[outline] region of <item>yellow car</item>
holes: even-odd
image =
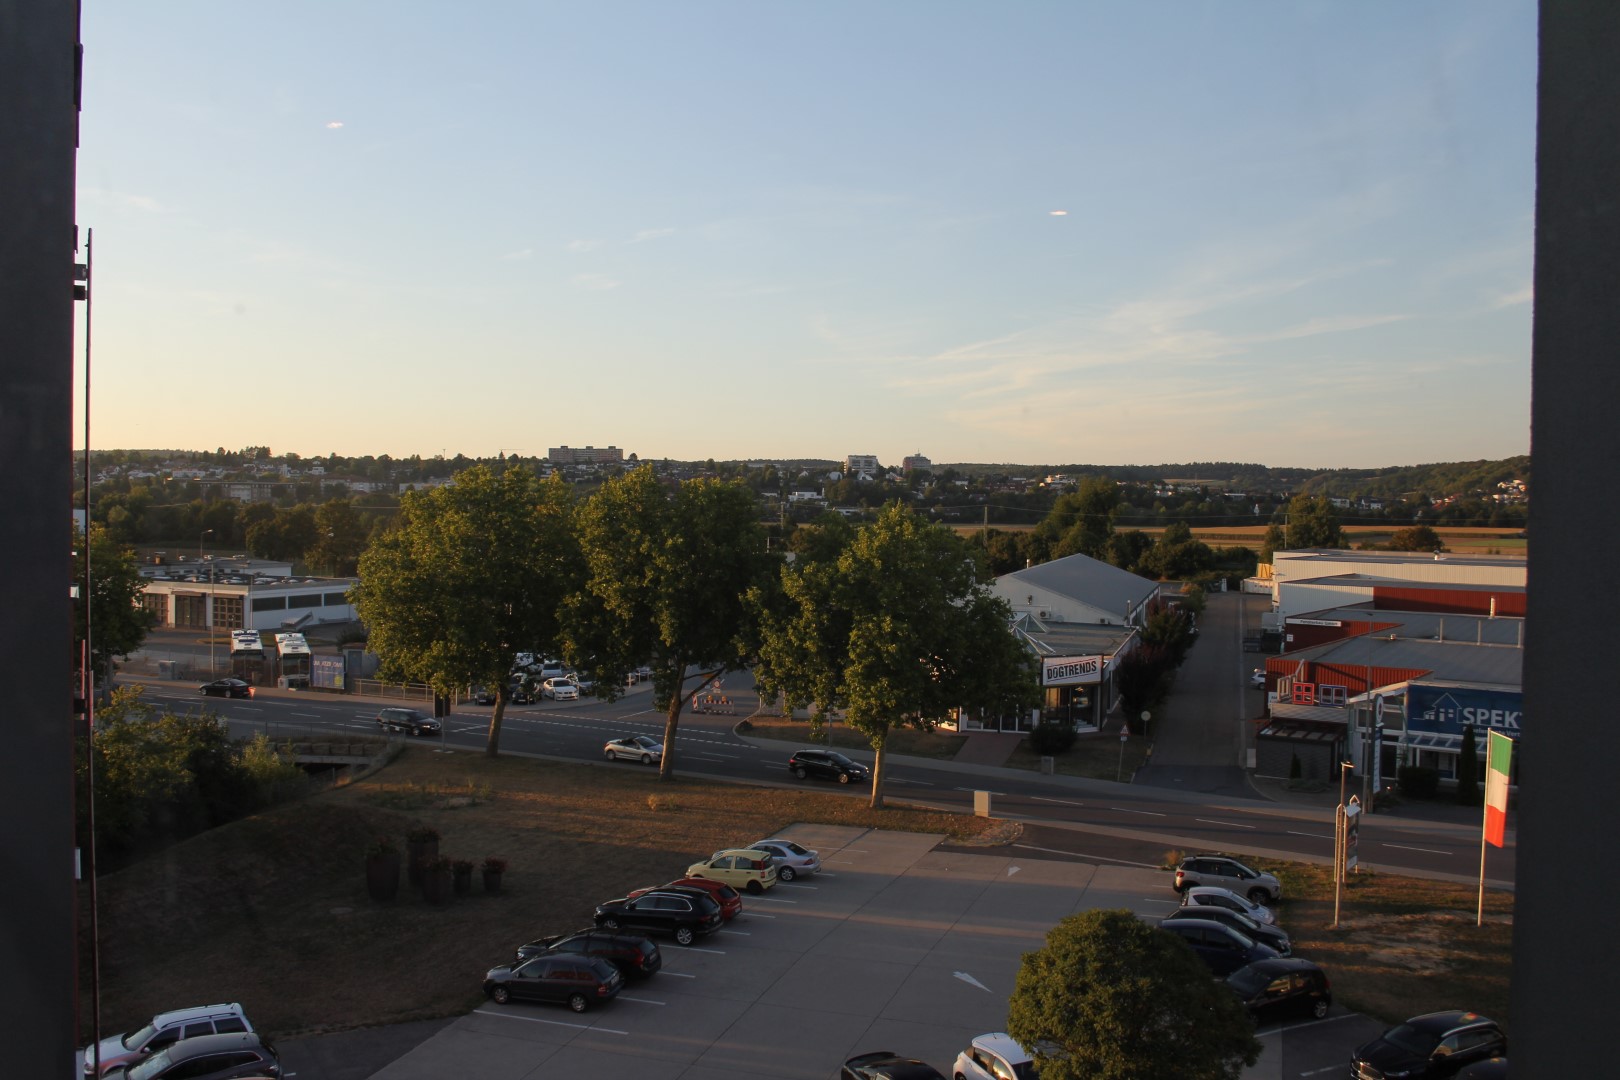
[[[715,853],[708,860],[690,865],[685,876],[721,881],[739,890],[743,890],[757,896],[777,883],[777,870],[773,856],[765,851],[749,849],[727,849]]]

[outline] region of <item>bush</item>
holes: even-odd
[[[484,859],[482,865],[482,870],[486,872],[495,873],[503,873],[506,871],[508,864],[506,859],[499,857],[491,856]]]
[[[1438,771],[1432,768],[1417,766],[1404,766],[1399,769],[1398,785],[1401,795],[1415,799],[1433,799],[1438,791],[1440,777]]]
[[[1302,763],[1297,753],[1292,754],[1289,772],[1289,779],[1292,781],[1301,779],[1303,774]]]
[[[1031,731],[1027,737],[1031,751],[1042,756],[1049,756],[1064,753],[1071,749],[1077,737],[1076,732],[1068,726],[1043,722]]]
[[[441,834],[434,827],[424,825],[411,828],[407,834],[407,840],[412,843],[425,843],[440,840]]]

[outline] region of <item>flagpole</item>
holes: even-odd
[[[1481,853],[1480,858],[1480,869],[1476,926],[1481,928],[1483,924],[1483,909],[1487,840],[1488,831],[1486,827],[1484,816],[1482,817]],[[1483,815],[1489,815],[1488,802],[1487,806],[1483,811]]]

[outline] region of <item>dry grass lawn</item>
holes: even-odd
[[[126,1030],[163,1009],[219,1001],[240,1001],[257,1026],[278,1037],[455,1014],[477,1003],[484,970],[507,960],[520,942],[588,925],[596,902],[671,879],[714,850],[766,836],[796,821],[943,833],[967,841],[996,825],[993,820],[906,809],[868,810],[864,799],[827,790],[751,787],[694,781],[660,784],[653,770],[627,764],[575,765],[469,754],[443,755],[415,746],[371,777],[193,838],[100,881],[104,1030]],[[440,853],[477,862],[492,854],[509,860],[501,894],[485,895],[475,875],[474,893],[431,908],[404,881],[393,905],[377,905],[366,896],[363,855],[375,836],[389,835],[403,849],[406,830],[419,822],[441,831]],[[80,978],[88,1017],[87,971]]]
[[[1136,769],[1148,761],[1150,742],[1134,735],[1121,747],[1116,731],[1079,735],[1070,751],[1054,756],[1054,769],[1057,774],[1107,780],[1130,779]],[[1026,738],[1018,745],[1006,763],[1008,767],[1039,771],[1040,755],[1031,750]]]

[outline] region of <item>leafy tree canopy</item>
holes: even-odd
[[[107,675],[114,658],[127,655],[141,645],[153,622],[153,615],[139,605],[144,585],[133,550],[111,539],[105,528],[92,524],[88,549],[76,524],[72,531],[72,549],[75,553],[73,582],[83,590],[85,581],[85,561],[87,550],[90,563],[91,666],[94,672]],[[75,667],[80,663],[85,639],[85,608],[82,601],[73,605]]]
[[[1127,910],[1093,910],[1066,918],[1048,934],[1044,948],[1024,954],[1010,1003],[1007,1032],[1022,1045],[1034,1049],[1041,1080],[1237,1080],[1244,1066],[1255,1064],[1262,1050],[1245,1009],[1231,991],[1210,977],[1208,969],[1182,940],[1140,920]]]
[[[1342,533],[1337,513],[1328,498],[1299,495],[1290,500],[1287,510],[1286,539],[1285,548],[1292,550],[1318,548],[1336,548],[1342,545]]]

